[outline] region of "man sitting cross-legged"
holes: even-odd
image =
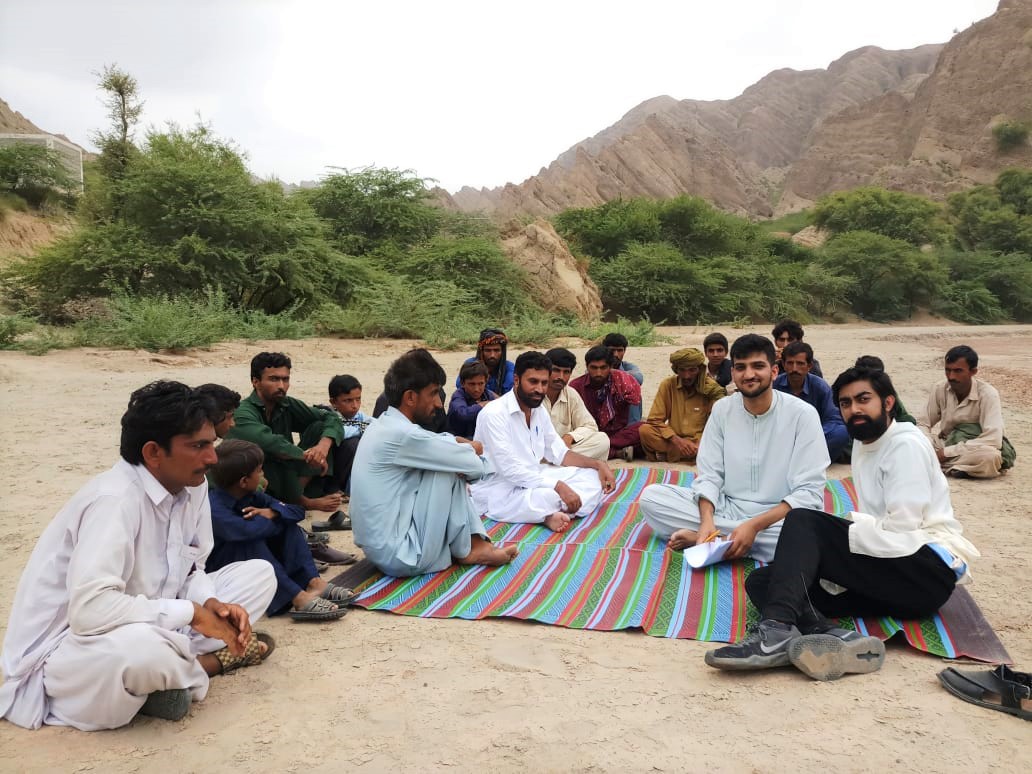
[[[441,408],[440,388],[447,380],[443,370],[426,349],[413,349],[393,362],[383,380],[390,407],[368,428],[356,454],[352,472],[352,491],[350,509],[355,541],[380,570],[391,576],[409,576],[445,570],[451,563],[497,565],[509,563],[518,551],[515,545],[502,549],[492,545],[467,490],[467,482],[479,480],[493,471],[478,442],[460,441],[448,434],[435,434],[421,427]]]
[[[746,580],[747,595],[761,613],[761,623],[744,641],[706,653],[706,663],[721,669],[756,669],[792,664],[814,679],[831,680],[846,674],[876,671],[884,660],[884,646],[879,639],[836,627],[826,619],[851,616],[893,616],[910,620],[934,614],[949,598],[956,584],[967,579],[967,563],[980,554],[964,536],[951,506],[948,486],[932,448],[915,425],[892,420],[896,391],[885,372],[853,367],[837,377],[832,390],[854,442],[852,454],[853,475],[858,497],[858,509],[845,520],[816,510],[794,509],[786,517],[771,565],[754,570]]]
[[[566,348],[555,348],[545,353],[553,365],[544,405],[550,415],[554,427],[567,447],[579,454],[601,461],[608,460],[610,445],[609,437],[598,429],[596,422],[586,408],[580,395],[568,386],[576,361],[576,356]]]
[[[209,474],[212,484],[209,492],[214,540],[209,566],[216,569],[247,559],[261,559],[270,563],[276,575],[277,589],[266,613],[273,616],[292,607],[291,617],[297,620],[328,620],[342,617],[347,611],[346,605],[353,596],[350,590],[330,584],[320,578],[304,534],[298,524],[306,516],[301,506],[286,504],[258,490],[263,474],[263,452],[256,444],[240,440],[227,440],[217,448],[218,461]]]
[[[141,712],[173,720],[185,716],[191,702],[205,699],[211,675],[260,662],[271,651],[272,639],[252,633],[251,623],[263,615],[277,587],[271,566],[265,561],[236,562],[210,574],[205,567],[213,542],[205,471],[216,462],[214,421],[220,415],[211,400],[176,382],[156,382],[135,391],[121,420],[120,461],[80,489],[44,530],[18,584],[3,645],[0,715],[20,726],[67,725],[83,730],[118,728]]]
[[[777,376],[774,382],[774,389],[794,396],[810,404],[817,412],[820,419],[830,458],[833,462],[841,462],[850,442],[850,437],[837,406],[834,405],[831,388],[824,380],[812,374],[813,351],[809,344],[799,341],[787,344],[782,352],[782,361],[785,372]]]
[[[493,477],[475,482],[471,487],[474,501],[481,512],[494,519],[507,522],[543,523],[553,531],[563,532],[570,526],[572,517],[587,515],[597,506],[603,493],[613,490],[614,477],[606,463],[586,457],[569,449],[556,432],[548,412],[542,405],[551,377],[551,361],[541,352],[521,353],[515,363],[514,389],[485,407],[478,418],[475,439],[483,444],[484,453],[496,471]]]
[[[999,393],[992,385],[975,377],[978,372],[978,354],[970,347],[962,345],[951,348],[945,355],[946,381],[933,389],[928,401],[925,419],[917,424],[931,441],[944,472],[957,477],[992,479],[1014,465],[1016,452],[1004,435],[1004,424]]]
[[[697,456],[698,473],[690,488],[656,483],[645,488],[640,498],[640,510],[646,522],[676,550],[710,539],[717,534],[728,534],[732,544],[725,555],[728,560],[748,555],[767,562],[773,557],[783,517],[792,508],[818,508],[822,505],[829,457],[815,409],[803,402],[772,389],[774,348],[769,339],[751,333],[737,339],[730,349],[736,393],[714,405]]]
[[[702,435],[713,406],[719,400],[727,396],[726,390],[706,375],[704,354],[697,349],[683,348],[669,355],[673,374],[661,382],[646,422],[640,426],[640,436],[646,459],[673,462],[694,462]]]
[[[633,406],[641,407],[641,387],[631,374],[616,368],[613,354],[605,346],[597,346],[589,349],[585,355],[587,373],[570,381],[569,386],[581,396],[589,413],[593,416],[600,431],[604,432],[610,439],[609,459],[620,457],[628,461],[642,456],[639,432],[641,422],[632,422],[629,415]]]
[[[312,497],[306,496],[305,489],[312,479],[332,472],[332,449],[344,439],[341,423],[334,414],[318,410],[300,400],[288,396],[292,366],[290,358],[283,353],[261,352],[252,359],[250,368],[253,391],[235,412],[235,424],[225,437],[251,441],[261,447],[265,455],[264,469],[268,484],[268,493],[286,502],[300,505],[305,509],[332,513],[331,521],[312,524],[315,529],[346,529],[345,516],[338,509],[342,499],[339,491]],[[296,432],[300,437],[300,445],[295,444],[293,436]]]

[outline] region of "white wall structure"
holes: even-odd
[[[58,153],[67,171],[72,178],[78,190],[81,191],[83,187],[83,174],[82,151],[80,147],[60,137],[48,134],[32,134],[0,133],[0,145],[19,143],[42,145]]]

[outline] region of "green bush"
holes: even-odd
[[[34,323],[18,315],[0,315],[0,349],[12,349],[17,348],[17,338],[35,327]]]
[[[993,126],[992,131],[999,152],[1007,152],[1025,144],[1029,135],[1030,127],[1027,122],[1012,120],[1007,120]]]
[[[940,205],[924,197],[876,187],[862,187],[850,191],[835,193],[821,198],[816,205],[812,215],[814,224],[835,234],[840,234],[852,231],[865,231],[917,245],[941,242],[947,232]]]
[[[932,305],[933,311],[954,320],[976,325],[996,323],[1007,316],[995,295],[983,284],[976,280],[962,280],[955,282],[948,282],[944,284]]]
[[[774,219],[758,221],[757,225],[760,230],[768,234],[778,232],[788,233],[793,235],[812,224],[812,212],[809,210],[803,210],[798,212],[790,213]]]
[[[977,186],[967,191],[952,195],[948,200],[948,212],[952,221],[957,245],[966,250],[990,250],[1005,253],[1020,252],[1032,257],[1032,170],[1010,169],[1000,174],[993,186]]]
[[[629,200],[617,199],[592,208],[569,209],[555,216],[552,221],[557,231],[569,244],[574,253],[600,259],[610,259],[624,251],[632,244],[660,241],[661,227],[657,202],[638,198]]]
[[[72,195],[72,189],[77,186],[66,169],[58,152],[41,145],[18,142],[0,145],[0,192],[16,194],[34,207],[39,207],[47,201],[63,200]]]

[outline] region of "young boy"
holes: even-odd
[[[344,440],[333,449],[334,461],[334,477],[343,495],[341,504],[349,502],[351,472],[356,451],[362,436],[372,420],[361,411],[362,385],[353,375],[335,375],[328,384],[329,405],[317,407],[334,412],[339,417],[342,424]],[[330,530],[351,530],[351,518],[342,510],[338,510],[326,521],[314,522],[311,527],[318,532]]]
[[[720,385],[726,389],[732,380],[731,360],[727,357],[728,353],[728,340],[722,333],[714,332],[706,336],[703,343],[703,348],[707,361],[707,374]]]
[[[212,485],[209,490],[214,546],[207,564],[208,571],[218,569],[233,562],[249,559],[264,559],[272,565],[277,581],[277,589],[267,611],[271,616],[289,609],[292,619],[306,621],[339,619],[347,613],[347,604],[354,596],[349,589],[328,583],[319,577],[303,532],[297,523],[306,518],[302,506],[285,504],[257,490],[263,475],[264,452],[255,443],[230,438],[216,448],[218,461],[208,474]]]
[[[495,393],[487,389],[488,369],[482,361],[476,360],[464,364],[459,371],[460,388],[453,393],[448,410],[448,431],[458,437],[472,439],[476,429],[477,418],[482,408],[490,401],[498,397]]]

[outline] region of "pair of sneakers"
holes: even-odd
[[[741,642],[706,652],[705,661],[709,666],[726,670],[754,670],[792,665],[813,679],[824,681],[835,680],[846,674],[859,674],[877,671],[884,663],[885,647],[880,639],[854,631],[838,628],[824,621],[807,627],[804,635],[796,626],[767,619],[760,622]]]

